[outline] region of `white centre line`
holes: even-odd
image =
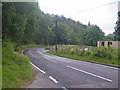
[[[25,54],[23,54],[24,50],[23,49],[21,53],[23,55]]]
[[[67,90],[69,90],[65,87],[62,87],[62,89]]]
[[[54,78],[51,76],[48,77],[55,83],[58,83],[58,81]]]
[[[44,58],[52,62],[57,63],[57,61],[52,60],[45,56],[42,58]]]
[[[34,67],[44,74],[46,74],[46,72],[45,72],[36,66],[31,62],[30,62]]]
[[[82,72],[86,74],[93,75],[91,76],[98,77],[98,78],[111,82],[113,81],[111,80],[98,75],[96,75],[92,73],[82,70],[76,68],[68,65],[66,66],[68,67],[75,70]]]

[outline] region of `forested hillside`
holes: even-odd
[[[77,21],[77,22],[69,18],[65,18],[64,16],[58,16],[54,15],[46,14],[40,10],[40,9],[37,2],[15,2],[5,2],[3,3],[2,12],[2,20],[3,32],[2,30],[3,36],[3,41],[9,41],[17,43],[18,45],[21,44],[29,44],[33,43],[38,44],[51,44],[53,45],[57,41],[58,44],[74,44],[89,45],[94,46],[96,45],[96,41],[105,39],[104,38],[104,32],[96,25],[94,25],[89,22],[88,25],[82,24],[81,22]]]

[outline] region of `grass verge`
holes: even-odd
[[[115,66],[119,66],[118,58],[119,54],[118,56],[118,50],[116,49],[112,49],[112,50],[108,48],[104,50],[102,49],[104,48],[95,48],[93,49],[92,47],[92,50],[86,51],[83,52],[78,50],[76,51],[77,50],[73,50],[71,51],[70,49],[66,51],[62,51],[64,50],[60,51],[59,48],[57,52],[55,51],[50,50],[48,53],[54,54],[60,56],[71,58],[78,60],[82,60],[86,61],[97,62],[103,64],[107,64]],[[103,51],[105,52],[102,52]]]
[[[2,43],[0,38],[0,89],[2,89]]]
[[[10,43],[3,43],[2,50],[3,54],[2,52],[2,88],[19,88],[21,87],[27,82],[31,79],[32,73],[32,69],[27,57],[20,54],[14,51],[14,45],[13,45]]]

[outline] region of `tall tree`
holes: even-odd
[[[84,42],[86,45],[95,46],[97,45],[97,41],[102,40],[103,40],[104,36],[104,34],[101,30],[97,25],[91,25],[87,27],[87,31],[85,36],[84,39],[85,37],[85,42]]]
[[[120,41],[120,10],[118,13],[118,19],[116,23],[115,32],[114,31],[115,37],[113,38],[116,38],[114,39]]]
[[[91,25],[89,21],[88,25],[82,24],[81,22],[77,21],[77,22],[69,18],[65,18],[64,16],[58,16],[57,19],[58,26],[57,27],[57,32],[56,30],[55,23],[56,19],[55,15],[46,14],[40,10],[39,6],[38,8],[38,3],[32,2],[20,2],[22,3],[14,2],[5,2],[7,3],[3,3],[3,9],[2,7],[3,14],[2,12],[3,19],[2,17],[3,25],[3,40],[8,39],[18,44],[29,44],[33,43],[40,44],[55,44],[55,41],[57,37],[57,43],[60,44],[72,44],[93,45],[95,46],[97,41],[100,40],[102,40],[104,38],[104,34],[97,25]]]
[[[114,36],[116,35],[113,34],[109,34],[105,36],[104,40],[109,41],[110,41],[114,40]]]

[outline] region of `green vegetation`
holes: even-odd
[[[114,31],[115,37],[114,35],[115,40],[120,41],[120,10],[118,13],[118,19],[116,23],[115,32]]]
[[[3,32],[2,31],[3,41],[11,40],[10,41],[15,43],[19,45],[30,44],[39,44],[52,45],[56,43],[56,39],[58,44],[75,44],[95,46],[98,40],[103,40],[105,36],[104,37],[104,32],[96,25],[94,25],[89,22],[88,25],[82,24],[81,22],[77,22],[69,18],[65,18],[64,16],[58,16],[54,15],[46,14],[40,10],[39,6],[37,2],[6,2],[2,3],[4,4],[2,8],[3,13],[2,14]],[[57,28],[55,22],[57,19]]]
[[[22,51],[23,50],[31,48],[45,48],[49,46],[45,45],[41,45],[33,44],[29,44],[27,45],[15,45],[15,50],[16,52],[21,53]]]
[[[81,48],[77,46],[73,47],[72,45],[72,47],[65,45],[67,46],[63,46],[65,47],[61,49],[58,47],[58,51],[52,50],[49,51],[49,53],[54,54],[60,56],[68,57],[82,60],[91,61],[98,62],[106,64],[111,64],[119,66],[118,65],[118,58],[119,54],[118,56],[118,51],[117,49],[113,49],[109,47],[110,48],[102,47],[89,47],[89,48],[88,50],[84,50],[83,47]]]
[[[2,87],[2,47],[1,38],[0,41],[0,90]]]
[[[2,87],[5,88],[12,88],[10,87],[14,88],[18,88],[25,84],[27,81],[31,79],[32,73],[31,65],[30,64],[27,57],[25,56],[23,56],[18,53],[14,51],[14,45],[13,45],[9,43],[3,43],[3,49],[2,47],[3,52],[2,57]]]
[[[41,45],[53,45],[57,43],[58,44],[67,44],[96,46],[97,41],[102,40],[114,40],[113,36],[109,35],[110,36],[105,37],[104,32],[96,25],[94,25],[89,22],[88,25],[82,24],[81,22],[72,20],[71,18],[66,18],[63,16],[59,16],[47,14],[40,10],[38,3],[39,2],[2,2],[2,31],[3,51],[3,56],[2,54],[3,63],[2,61],[3,67],[2,66],[3,72],[3,79],[2,77],[3,85],[1,85],[5,88],[6,87],[12,87],[10,88],[17,87],[21,87],[21,84],[24,84],[31,76],[31,67],[28,61],[27,57],[23,56],[18,53],[20,53],[22,49],[33,47],[41,47]],[[50,51],[52,53],[63,56],[73,57],[81,59],[90,60],[96,60],[100,62],[115,64],[117,64],[117,59],[116,54],[117,56],[117,51],[115,50],[110,50],[112,51],[102,49],[101,47],[100,51],[98,48],[92,48],[94,49],[90,49],[90,51],[84,51],[84,52],[78,49],[77,50],[71,49],[73,50],[65,49],[66,50],[56,52]],[[120,34],[117,34],[119,28],[116,28],[115,35],[117,38]],[[9,42],[14,43],[14,45],[10,44],[7,43]]]

